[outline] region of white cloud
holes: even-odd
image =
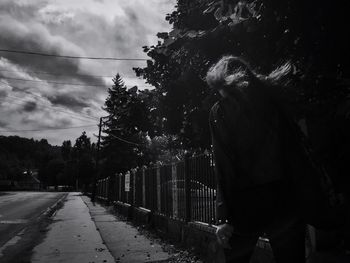
[[[168,31],[170,27],[164,19],[166,14],[172,11],[176,0],[84,0],[83,5],[81,0],[46,0],[36,1],[22,0],[18,1],[2,0],[0,4],[0,49],[25,50],[62,55],[131,58],[140,58],[146,56],[142,51],[142,46],[156,44],[156,32]],[[145,66],[145,62],[127,61],[105,61],[77,60],[49,57],[30,56],[0,52],[0,97],[3,98],[0,105],[0,128],[13,130],[84,125],[86,123],[91,123],[91,119],[80,120],[74,116],[78,114],[85,114],[97,117],[105,115],[101,108],[106,97],[108,87],[111,83],[111,78],[103,78],[90,75],[107,76],[114,76],[117,72],[124,76],[125,82],[128,86],[137,85],[141,87],[146,85],[143,80],[135,77],[132,67],[139,66]],[[54,131],[29,133],[22,133],[18,135],[37,138],[41,136],[47,138],[52,144],[61,144],[63,140],[76,138],[81,134],[81,130],[60,130],[56,137]],[[67,83],[73,83],[98,86],[79,86],[56,84],[50,82]],[[96,131],[96,127],[86,129],[90,136]],[[34,80],[33,82],[16,80],[12,78]],[[43,71],[56,74],[52,75],[38,73]]]

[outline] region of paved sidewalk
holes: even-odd
[[[102,206],[97,203],[92,203],[88,197],[82,195],[82,198],[88,207],[89,207],[90,213],[106,245],[115,259],[115,262],[124,263],[153,262],[162,262],[166,261],[171,257],[168,253],[163,251],[161,245],[148,239],[139,233],[136,228],[124,222],[117,219]]]
[[[57,211],[53,218],[53,223],[49,226],[47,234],[42,243],[34,248],[31,262],[54,263],[58,262],[69,263],[82,263],[115,262],[120,263],[125,262],[129,263],[148,262],[163,262],[168,260],[171,256],[162,249],[161,245],[148,239],[142,235],[133,227],[125,222],[119,220],[105,209],[104,207],[96,203],[92,203],[89,198],[78,193],[69,193],[63,207]]]
[[[69,193],[63,207],[54,215],[54,223],[50,225],[46,237],[41,244],[34,248],[31,262],[53,263],[60,262],[79,263],[116,262],[104,244],[99,233],[96,229],[96,227],[90,216],[88,208],[83,201],[79,193]]]

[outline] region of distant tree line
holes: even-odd
[[[22,180],[23,172],[27,170],[40,170],[40,171],[52,161],[60,156],[60,147],[52,146],[48,143],[46,139],[43,139],[39,141],[32,139],[23,138],[16,136],[0,136],[0,178],[4,180],[12,180],[10,181]]]
[[[73,188],[77,187],[81,188],[85,185],[90,184],[93,180],[95,173],[95,144],[92,143],[84,131],[81,136],[77,138],[74,145],[69,140],[63,142],[62,146],[51,146],[45,138],[39,141],[32,139],[23,138],[16,136],[0,136],[0,180],[5,180],[13,182],[24,180],[24,172],[29,171],[38,171],[38,178],[41,182],[43,187],[63,185]]]

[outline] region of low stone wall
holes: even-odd
[[[173,218],[169,218],[161,214],[153,213],[148,209],[133,207],[130,205],[117,201],[113,203],[114,208],[118,215],[120,215],[137,225],[147,226],[149,228],[155,229],[161,236],[172,240],[177,243],[182,245],[192,251],[196,252],[204,262],[210,263],[217,262],[221,262],[219,258],[223,258],[223,251],[216,241],[215,232],[216,228],[214,226],[198,222],[189,222],[187,223]],[[258,243],[251,263],[272,263],[273,261],[272,251],[267,241],[261,239]],[[99,198],[99,200],[106,204],[106,200]]]
[[[132,217],[131,219],[134,224],[141,225],[145,225],[150,226],[151,222],[151,211],[147,209],[134,207],[132,209],[131,215],[132,213]]]
[[[131,205],[127,204],[118,201],[114,201],[116,202],[113,202],[114,208],[116,212],[120,215],[124,217],[128,220],[131,220],[133,217],[133,207]]]

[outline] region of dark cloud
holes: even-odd
[[[12,86],[12,91],[15,92],[20,92],[24,91],[28,89],[28,87],[22,87]]]
[[[155,33],[166,31],[168,26],[164,18],[165,14],[169,12],[177,0],[134,0],[130,1],[118,0],[86,0],[82,6],[79,0],[62,1],[48,0],[29,1],[25,0],[0,0],[0,43],[2,49],[30,51],[60,55],[130,58],[138,58],[147,56],[142,52],[142,46],[155,44],[156,40]],[[142,81],[134,78],[133,67],[145,67],[145,62],[129,61],[117,61],[70,59],[55,57],[47,57],[0,52],[0,79],[9,85],[0,85],[0,118],[4,124],[9,123],[8,129],[33,129],[85,125],[89,120],[75,118],[68,113],[97,116],[105,114],[101,108],[107,95],[107,89],[111,83],[111,79],[99,77],[99,75],[110,76],[120,72],[129,87],[139,83],[143,85]],[[63,130],[59,135],[56,131],[30,134],[26,133],[21,135],[28,136],[45,136],[52,142],[56,143],[63,140],[77,138],[79,130]],[[26,98],[26,103],[11,104],[11,96]],[[84,85],[68,85],[48,83],[47,81],[63,83],[78,84]],[[32,80],[28,81],[9,80],[10,77]],[[33,72],[48,72],[54,75],[42,74]],[[89,132],[91,136],[96,127],[92,127]]]
[[[0,127],[2,128],[6,128],[8,125],[8,123],[4,121],[0,120]]]
[[[8,91],[4,90],[0,90],[0,98],[3,98],[7,97],[8,93]]]
[[[137,13],[131,8],[127,8],[126,7],[125,12],[127,15],[129,20],[134,23],[138,23],[139,21]]]
[[[73,96],[68,94],[63,94],[65,95],[55,95],[57,96],[48,97],[49,101],[53,104],[55,105],[59,105],[64,106],[71,109],[81,109],[90,106],[90,104],[85,101],[82,100],[82,99],[74,97]]]
[[[31,102],[26,102],[22,109],[23,110],[26,112],[32,112],[36,110],[37,108],[37,104],[36,102],[30,101]]]
[[[58,55],[70,55],[81,56],[85,55],[83,51],[78,45],[71,42],[64,37],[59,35],[52,34],[49,29],[37,21],[38,12],[42,5],[25,5],[13,2],[0,3],[0,32],[1,30],[0,39],[1,47],[5,49],[31,51],[42,53],[46,53]],[[104,81],[100,78],[92,76],[81,76],[82,69],[80,60],[55,57],[48,57],[10,53],[0,52],[0,56],[6,58],[13,63],[29,71],[46,71],[58,74],[54,77],[49,78],[58,81],[66,81],[84,84],[104,85]],[[36,75],[36,77],[43,78],[43,75]]]

